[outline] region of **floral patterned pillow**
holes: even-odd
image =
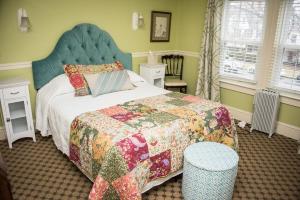
[[[89,88],[88,84],[83,75],[83,73],[88,74],[100,73],[105,72],[109,72],[123,70],[124,68],[121,62],[117,61],[115,62],[110,64],[92,65],[86,65],[68,64],[64,65],[64,70],[66,74],[69,78],[70,84],[74,87],[75,91],[75,96],[83,96],[91,94],[90,88]]]

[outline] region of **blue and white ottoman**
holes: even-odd
[[[236,152],[232,149],[226,145],[214,142],[201,142],[190,145],[184,152],[184,162],[183,177],[182,188],[183,196],[185,200],[198,200],[203,199],[207,200],[209,199],[216,200],[218,199],[223,200],[227,200],[232,199],[233,190],[238,168],[238,162],[239,158]]]

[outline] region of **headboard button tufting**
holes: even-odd
[[[81,24],[76,26],[71,30],[69,30],[62,35],[51,54],[46,58],[32,62],[32,68],[34,81],[34,85],[36,89],[40,89],[42,87],[55,77],[60,74],[64,73],[62,66],[69,63],[76,64],[96,64],[113,62],[117,59],[121,61],[126,69],[131,69],[132,65],[132,57],[130,53],[125,53],[121,52],[109,34],[95,25],[91,24]]]

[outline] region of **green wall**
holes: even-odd
[[[202,34],[204,26],[204,21],[206,8],[207,0],[179,0],[178,3],[178,17],[179,15],[177,30],[179,37],[178,36],[177,48],[180,50],[199,52],[201,46]]]
[[[177,3],[178,6],[177,13],[178,18],[177,23],[177,29],[176,31],[178,36],[177,38],[178,40],[176,44],[176,50],[200,52],[201,42],[204,25],[205,12],[206,8],[207,0],[178,0]],[[199,59],[196,57],[185,56],[183,78],[188,84],[188,93],[195,94],[196,86],[197,82],[198,68]]]
[[[53,49],[59,37],[67,30],[80,23],[92,23],[97,25],[111,34],[121,50],[128,52],[140,52],[152,50],[166,50],[175,49],[177,38],[177,3],[172,0],[108,0],[91,0],[87,1],[81,0],[45,0],[41,1],[31,0],[0,0],[0,42],[1,46],[0,51],[0,64],[20,62],[36,60],[46,57]],[[151,23],[150,18],[152,10],[167,11],[172,12],[172,25],[170,42],[166,42],[150,43],[150,27]],[[35,91],[33,87],[32,71],[30,67],[22,69],[0,71],[0,79],[3,79],[16,76],[20,76],[27,78],[31,81],[30,88],[31,103],[33,110],[33,114],[35,114]],[[29,33],[19,32],[17,24],[17,12],[18,8],[22,8],[26,9],[32,27]],[[135,31],[132,30],[131,21],[133,11],[141,12],[144,16],[145,24],[142,28]],[[139,64],[147,61],[146,58],[133,58],[133,67],[134,71],[139,72]],[[0,126],[2,126],[2,120],[0,120]]]
[[[41,1],[31,0],[0,0],[0,42],[1,46],[0,51],[0,64],[30,61],[46,57],[52,50],[58,39],[64,31],[71,28],[78,23],[93,23],[110,33],[118,45],[123,51],[132,52],[139,52],[153,50],[179,50],[199,52],[201,47],[201,41],[204,24],[205,12],[207,0],[109,0],[91,0],[87,1],[81,0],[45,0]],[[172,12],[172,21],[170,42],[154,43],[150,43],[150,18],[152,10],[167,11]],[[247,111],[251,112],[253,96],[235,91],[221,88],[221,99],[222,103]],[[184,80],[188,82],[188,93],[195,94],[198,71],[198,58],[195,57],[185,56]],[[280,105],[279,121],[300,127],[300,108],[285,104]],[[32,83],[32,73],[30,68],[0,71],[0,79],[16,76],[23,76],[31,81],[30,89],[31,101],[34,114],[35,102],[35,91]],[[31,31],[27,33],[23,33],[18,30],[16,13],[18,8],[26,8],[32,27]],[[134,11],[142,12],[145,20],[145,26],[134,32],[131,27],[131,16]],[[147,61],[145,57],[133,58],[133,67],[134,71],[139,72],[139,64]],[[2,125],[2,119],[0,125]]]
[[[100,0],[45,0],[41,1],[31,0],[0,0],[0,17],[1,33],[0,42],[1,46],[0,51],[0,63],[6,63],[22,61],[29,61],[43,58],[51,52],[58,39],[64,31],[70,29],[75,25],[81,23],[92,23],[97,25],[111,34],[111,35],[122,50],[132,52],[137,51],[162,50],[174,49],[176,44],[177,16],[177,4],[172,0]],[[170,42],[166,42],[150,43],[150,18],[152,10],[169,11],[173,13],[172,21],[172,25]],[[17,8],[26,8],[32,27],[31,31],[27,33],[23,33],[18,30],[17,23]],[[142,12],[145,20],[145,26],[137,31],[133,31],[131,27],[131,18],[134,11]]]
[[[252,112],[253,108],[252,106],[253,100],[253,96],[248,94],[242,93],[235,91],[223,88],[221,88],[221,102],[226,103],[226,105],[227,105],[240,109],[248,112]]]

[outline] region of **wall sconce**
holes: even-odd
[[[133,12],[132,17],[132,29],[135,30],[136,30],[144,25],[144,18],[141,13],[135,12]]]
[[[26,10],[22,8],[19,8],[17,12],[18,22],[18,26],[21,32],[28,32],[28,31],[30,27],[29,18],[28,18]]]

